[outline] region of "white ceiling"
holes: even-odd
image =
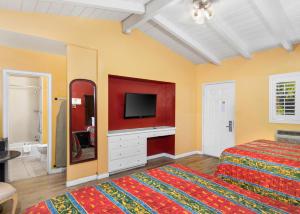
[[[213,0],[214,18],[204,25],[199,25],[194,22],[191,17],[191,6],[192,0],[97,0],[0,0],[0,8],[28,12],[47,13],[66,16],[78,16],[90,19],[107,19],[123,21],[124,32],[130,33],[131,30],[137,28],[149,35],[196,64],[212,62],[210,63],[219,64],[224,59],[240,55],[246,58],[251,58],[252,53],[262,50],[275,47],[280,46],[288,51],[292,51],[294,45],[300,41],[300,0]]]
[[[23,12],[29,12],[46,13],[58,15],[69,16],[78,16],[86,18],[97,19],[102,19],[121,20],[125,18],[132,13],[128,11],[107,10],[106,8],[100,7],[97,8],[94,4],[84,4],[80,3],[85,1],[84,0],[75,2],[71,1],[57,0],[0,0],[0,8],[8,9],[11,10],[15,10]],[[127,2],[139,2],[143,4],[148,1],[144,0],[121,0]],[[111,0],[104,0],[109,1]]]

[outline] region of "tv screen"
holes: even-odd
[[[156,101],[157,95],[153,94],[144,94],[130,93],[126,93],[125,96],[125,113],[124,117],[127,118],[136,118],[155,117],[156,115]]]

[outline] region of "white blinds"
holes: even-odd
[[[276,114],[279,115],[295,115],[296,113],[295,109],[296,109],[295,105],[296,101],[296,81],[289,81],[285,82],[277,82],[276,85]]]

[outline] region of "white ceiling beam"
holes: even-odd
[[[221,20],[214,17],[213,19],[207,22],[207,24],[211,29],[217,33],[219,37],[223,38],[227,43],[230,46],[236,51],[241,54],[244,58],[250,59],[251,58],[251,54],[246,43],[226,24],[222,21]]]
[[[158,15],[153,18],[154,22],[160,26],[179,40],[190,47],[204,58],[210,62],[214,64],[218,65],[220,64],[220,60],[200,43],[181,30],[181,29],[171,22],[165,18],[159,15]]]
[[[134,29],[140,26],[146,22],[151,19],[156,15],[162,10],[166,7],[179,1],[180,0],[154,0],[145,5],[145,13],[141,15],[132,14],[132,15],[127,18],[122,22],[123,30],[124,33],[129,33]]]
[[[101,9],[111,10],[114,11],[130,13],[137,14],[141,14],[145,13],[145,5],[142,3],[129,1],[119,0],[47,0],[49,2],[66,2],[78,4],[95,7]],[[41,0],[44,1],[46,1],[45,0]]]
[[[293,43],[291,42],[290,33],[293,28],[286,15],[284,11],[279,0],[248,0],[248,1],[258,13],[260,17],[263,21],[266,26],[269,30],[281,44],[285,49],[289,51],[293,50]]]

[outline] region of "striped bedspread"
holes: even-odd
[[[177,164],[162,167],[120,178],[94,186],[84,187],[40,203],[26,210],[27,214],[33,214],[40,213],[44,214],[53,213],[108,213],[112,214],[119,213],[135,213],[139,214],[154,213],[177,214],[200,213],[300,213],[300,208],[298,207],[278,202],[274,200],[251,192],[225,182],[215,177],[197,172]]]
[[[234,184],[257,193],[280,201],[298,206],[300,206],[300,144],[260,140],[259,140],[237,146],[226,150],[222,153],[219,165],[215,174],[227,182]]]

